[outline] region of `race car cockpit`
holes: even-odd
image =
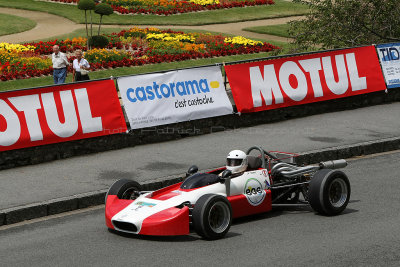
[[[228,154],[226,164],[225,170],[230,171],[229,175],[231,178],[240,176],[246,171],[256,170],[262,167],[263,163],[260,157],[252,156],[247,155],[246,153],[240,150],[233,150]],[[187,173],[187,178],[182,184],[180,188],[183,189],[192,189],[201,187],[217,183],[223,181],[223,175],[224,169],[222,169],[216,173],[197,173],[198,169],[196,165],[190,167]]]

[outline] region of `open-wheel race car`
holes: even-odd
[[[348,177],[338,168],[344,168],[348,163],[344,160],[336,160],[324,162],[315,165],[299,166],[294,163],[295,154],[279,152],[269,152],[259,147],[250,147],[246,153],[239,150],[231,151],[228,156],[226,166],[204,173],[198,173],[197,165],[190,167],[184,181],[155,191],[141,191],[141,185],[133,180],[122,179],[115,182],[109,190],[106,196],[105,218],[107,227],[118,231],[142,235],[166,236],[171,235],[186,235],[190,233],[190,224],[198,235],[210,240],[222,238],[229,231],[233,218],[241,217],[270,211],[275,204],[304,204],[309,205],[318,213],[329,216],[341,213],[347,206],[350,196],[350,185]]]

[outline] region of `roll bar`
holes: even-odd
[[[266,155],[271,158],[280,162],[280,160],[278,158],[267,151],[266,151],[260,147],[256,146],[252,146],[254,147],[251,147],[247,150],[246,155],[249,155],[251,151],[256,150],[260,152],[262,163],[262,168],[266,169],[266,164],[265,155]]]

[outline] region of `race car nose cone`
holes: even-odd
[[[135,224],[127,222],[117,221],[118,220],[113,220],[112,222],[115,228],[118,228],[120,230],[135,233],[137,232],[137,228]]]

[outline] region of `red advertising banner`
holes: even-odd
[[[64,85],[0,93],[0,151],[15,149],[61,142],[125,132],[127,129],[115,86],[114,81],[110,80],[88,82]]]
[[[333,99],[368,93],[387,89],[379,63],[375,48],[371,46],[363,47],[326,52],[285,58],[225,66],[225,68],[235,103],[239,112],[254,112]]]

